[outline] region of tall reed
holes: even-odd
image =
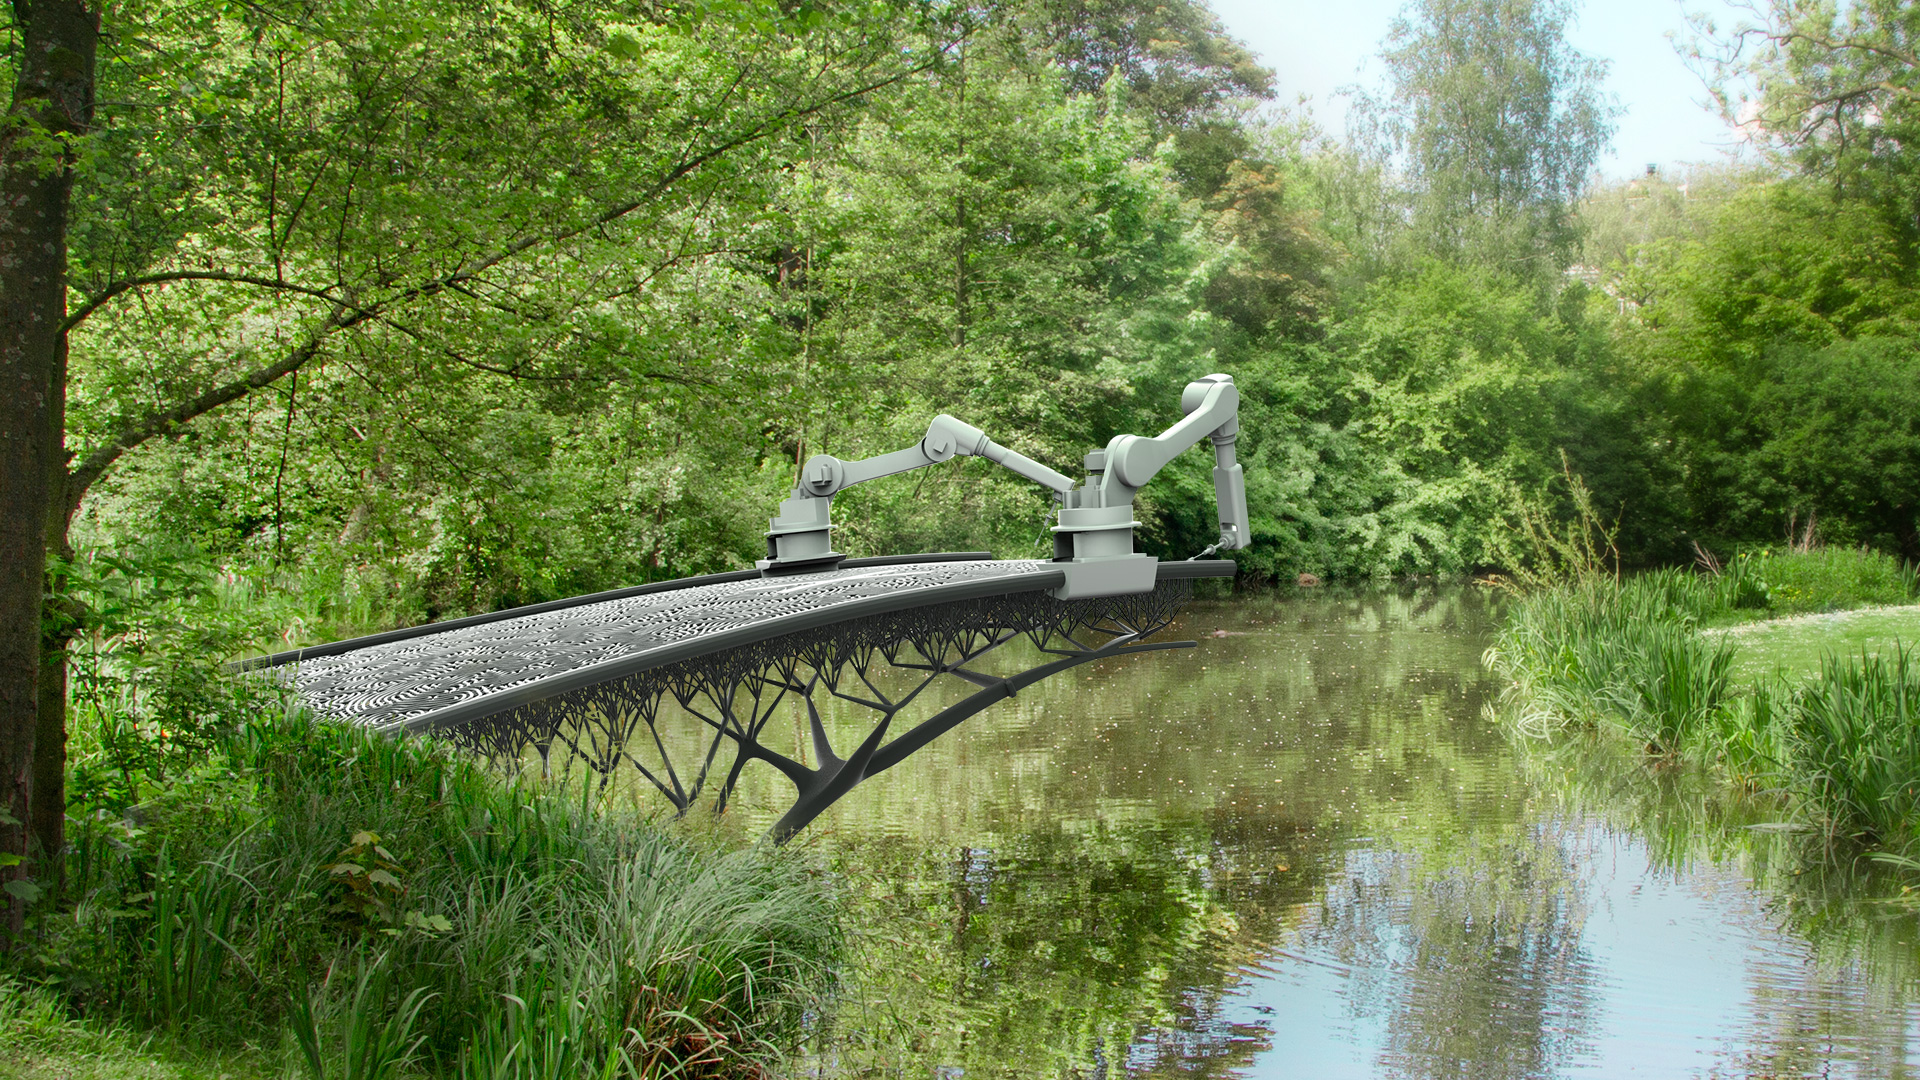
[[[1882,844],[1912,837],[1920,821],[1920,673],[1911,647],[1899,647],[1889,655],[1825,659],[1819,676],[1796,693],[1789,729],[1795,772],[1831,830]]]
[[[1731,679],[1732,637],[1700,633],[1702,623],[1736,617],[1756,606],[1912,599],[1918,586],[1910,569],[1872,552],[1819,552],[1737,557],[1712,576],[1664,569],[1619,582],[1591,575],[1522,596],[1484,660],[1505,683],[1498,708],[1522,731],[1540,737],[1570,725],[1620,729],[1657,755],[1688,755],[1717,763],[1738,783],[1787,794],[1800,814],[1823,825],[1829,833],[1897,849],[1920,840],[1920,674],[1909,646],[1878,657],[1825,658],[1819,675],[1795,686],[1774,679],[1739,687]]]
[[[1588,578],[1526,596],[1515,608],[1484,660],[1506,682],[1501,704],[1528,734],[1541,735],[1566,724],[1612,723],[1627,728],[1661,753],[1680,750],[1729,696],[1731,645],[1704,640],[1696,631],[1701,613],[1712,608],[1711,592],[1696,576],[1679,570],[1660,570],[1619,583],[1607,578]]]

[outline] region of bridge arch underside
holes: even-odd
[[[629,768],[683,814],[704,802],[723,812],[748,762],[761,760],[792,781],[796,801],[771,830],[776,839],[787,839],[859,783],[892,767],[978,712],[1052,675],[1095,660],[1193,645],[1143,640],[1167,627],[1191,593],[1190,580],[1175,579],[1136,596],[1062,602],[1040,591],[979,598],[858,618],[701,656],[563,693],[433,733],[499,761],[522,760],[532,750],[548,761],[557,755],[609,778]],[[821,714],[827,698],[855,705],[873,717],[867,736],[856,745],[833,745]],[[1015,676],[985,675],[968,666],[1023,637],[1047,659]],[[770,722],[793,703],[805,708],[810,759],[775,750],[768,735],[792,730]],[[960,679],[975,688],[967,697],[913,720],[916,703],[941,679]],[[684,734],[662,731],[662,721],[684,722],[689,716],[705,727],[697,752],[687,761]],[[912,673],[903,691],[899,673]]]
[[[996,561],[972,554],[873,560],[819,573],[774,578],[738,573],[645,586],[264,657],[241,666],[271,669],[319,713],[393,734],[433,734],[507,764],[538,754],[543,764],[590,767],[606,781],[629,769],[682,814],[702,804],[724,811],[748,763],[761,760],[792,782],[795,801],[771,831],[784,841],[861,782],[887,770],[974,714],[1050,676],[1092,661],[1194,644],[1147,640],[1170,625],[1198,578],[1231,575],[1231,562],[1160,563],[1155,588],[1139,594],[1062,601],[1050,594],[1065,578],[1047,561]],[[834,744],[821,710],[836,700],[871,718],[863,737]],[[974,665],[1023,638],[1037,650],[1038,662],[1016,674],[986,674]],[[967,697],[924,693],[946,679],[972,687]],[[807,717],[804,733],[771,721],[797,708]]]

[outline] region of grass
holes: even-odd
[[[1830,656],[1878,655],[1892,651],[1902,643],[1920,641],[1920,605],[1881,607],[1822,615],[1804,615],[1722,629],[1735,649],[1733,676],[1743,682],[1777,676],[1791,680],[1819,674],[1823,660]]]
[[[291,712],[276,685],[232,678],[221,663],[313,634],[360,631],[379,614],[370,600],[314,605],[324,589],[266,603],[267,582],[234,577],[187,553],[83,558],[67,569],[72,598],[92,614],[70,653],[69,846],[56,874],[38,873],[27,949],[0,957],[0,1076],[266,1076],[329,1080],[383,1080],[394,1077],[703,1077],[766,1074],[797,1045],[834,987],[843,938],[829,883],[795,851],[727,846],[579,782],[502,775],[430,741],[383,739]]]
[[[1809,802],[1822,808],[1829,826],[1870,842],[1888,843],[1911,839],[1920,823],[1920,672],[1911,649],[1902,646],[1885,655],[1825,661],[1819,677],[1795,692],[1787,720],[1789,759]]]
[[[69,1061],[91,1040],[128,1075],[201,1076],[196,1060],[260,1059],[263,1071],[322,1080],[379,1080],[408,1074],[458,1077],[759,1075],[795,1046],[832,985],[842,936],[828,884],[795,854],[764,847],[725,849],[579,783],[503,777],[431,743],[374,737],[297,715],[247,723],[213,737],[198,764],[172,773],[123,814],[95,813],[73,822],[63,893],[30,911],[35,953],[14,972],[13,1029],[44,1032],[49,1062]],[[176,1065],[127,1050],[142,1038],[182,1050]]]
[[[71,1016],[65,1000],[51,989],[0,979],[0,1080],[270,1080],[279,1080],[281,1074],[254,1055],[195,1052],[123,1025],[83,1022]]]
[[[1524,733],[1543,737],[1569,725],[1621,730],[1654,755],[1709,760],[1742,785],[1781,791],[1803,816],[1829,833],[1904,854],[1920,844],[1920,670],[1907,643],[1920,637],[1920,607],[1739,626],[1769,616],[1893,604],[1912,605],[1920,593],[1914,571],[1882,555],[1850,550],[1740,556],[1715,575],[1667,569],[1620,581],[1594,574],[1532,593],[1519,602],[1485,660],[1506,681],[1500,708]],[[1735,627],[1703,634],[1702,626]]]
[[[1825,548],[1804,552],[1762,552],[1742,554],[1729,562],[1716,582],[1722,606],[1753,619],[1815,613],[1828,613],[1865,607],[1910,604],[1920,596],[1914,569],[1883,553],[1841,548]],[[1731,603],[1737,593],[1744,604]]]
[[[1711,591],[1683,571],[1663,570],[1618,583],[1603,577],[1589,577],[1563,587],[1534,593],[1516,608],[1486,658],[1487,665],[1509,681],[1503,703],[1524,730],[1539,736],[1568,723],[1616,722],[1660,752],[1676,750],[1706,723],[1728,694],[1731,645],[1701,637],[1694,629],[1712,604]]]

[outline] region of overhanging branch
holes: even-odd
[[[247,274],[211,271],[178,271],[146,275],[115,281],[90,296],[84,304],[70,314],[62,326],[62,333],[69,332],[106,303],[124,293],[148,286],[179,281],[216,281],[251,285],[272,291],[287,292],[319,300],[354,311],[358,310],[327,289],[318,289],[286,281],[282,278]]]
[[[68,476],[64,496],[68,513],[76,509],[92,483],[96,482],[122,455],[150,439],[176,430],[196,417],[267,386],[301,368],[319,354],[328,339],[338,331],[365,321],[373,314],[365,309],[336,308],[301,344],[276,361],[266,364],[168,409],[157,410],[122,428],[106,443],[87,454]]]

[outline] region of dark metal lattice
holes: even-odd
[[[864,566],[769,580],[735,574],[602,600],[479,619],[439,632],[417,631],[262,659],[251,666],[275,665],[316,711],[385,731],[435,733],[498,760],[517,760],[533,750],[550,766],[556,752],[607,777],[629,765],[682,814],[706,798],[723,811],[748,761],[763,760],[795,784],[796,803],[774,827],[775,838],[786,839],[859,782],[887,769],[980,710],[1048,676],[1092,660],[1193,644],[1144,642],[1169,623],[1190,594],[1190,578],[1233,572],[1230,562],[1162,564],[1159,585],[1143,594],[1063,602],[1049,595],[1061,574],[1047,562],[970,560]],[[828,740],[816,698],[820,692],[872,711],[877,720],[860,745],[843,755]],[[769,748],[763,738],[779,706],[795,698],[805,703],[814,765]],[[972,695],[899,732],[895,718],[943,675],[978,686]],[[1021,636],[1053,659],[1004,679],[966,666]],[[671,746],[690,743],[661,730],[662,703],[670,698],[705,727],[696,758],[675,763]],[[914,673],[912,689],[889,696],[875,682],[882,668]]]

